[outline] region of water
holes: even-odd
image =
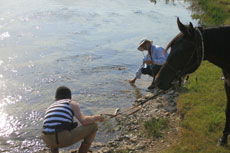
[[[127,81],[135,76],[134,75],[142,60],[143,55],[137,51],[138,42],[143,38],[152,39],[158,45],[165,46],[178,32],[176,21],[178,15],[183,22],[188,23],[191,19],[191,12],[187,9],[189,4],[181,0],[165,4],[165,0],[160,0],[155,4],[147,0],[51,0],[8,0],[0,2],[0,152],[38,152],[44,149],[45,146],[40,139],[41,128],[45,109],[53,102],[55,90],[58,86],[65,85],[69,87],[73,93],[73,99],[80,103],[82,111],[88,115],[101,113],[118,107],[122,109],[130,106],[134,103],[135,99],[146,93],[146,88],[151,82],[151,78],[144,76],[136,82],[136,87],[131,86]],[[96,136],[96,141],[108,141],[110,134],[107,139],[103,138],[106,133],[101,132]]]

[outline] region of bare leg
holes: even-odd
[[[79,153],[87,153],[88,152],[91,145],[96,135],[97,129],[98,128],[96,123],[95,125],[94,123],[94,127],[95,127],[88,136],[85,137],[84,140],[81,145],[79,149]]]

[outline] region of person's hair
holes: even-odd
[[[67,99],[71,99],[71,91],[68,87],[62,86],[61,86],[57,88],[55,96],[55,100]]]

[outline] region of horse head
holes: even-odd
[[[157,75],[155,80],[155,84],[161,89],[166,90],[170,88],[173,81],[187,74],[194,72],[199,66],[201,62],[203,57],[202,48],[202,35],[199,29],[198,28],[194,28],[191,21],[189,25],[185,25],[180,22],[179,18],[177,18],[177,24],[180,31],[180,33],[169,43],[164,52],[168,52],[167,51],[170,47],[171,49],[170,53],[165,63],[162,67]]]

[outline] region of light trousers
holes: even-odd
[[[84,140],[84,143],[89,144],[91,144],[93,141],[96,135],[96,133],[98,129],[98,127],[96,123],[95,123],[84,126],[80,126],[75,128],[70,131],[66,130],[60,132],[59,131],[57,136],[58,138],[58,143],[57,145],[55,133],[53,134],[46,134],[42,133],[42,138],[47,145],[49,147],[52,149],[56,148],[60,148],[70,146],[81,140]]]

